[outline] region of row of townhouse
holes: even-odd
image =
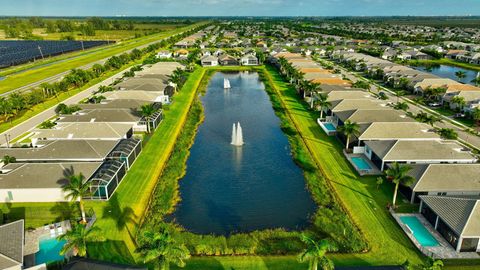
[[[324,118],[317,121],[326,134],[338,137],[344,144],[348,139],[338,129],[348,121],[359,124],[359,133],[349,140],[354,149],[343,153],[360,175],[382,174],[392,163],[408,164],[412,168],[409,173],[415,180],[412,185],[399,188],[405,197],[413,203],[420,203],[419,211],[437,232],[449,243],[450,249],[460,252],[480,252],[480,179],[478,175],[480,168],[477,156],[468,148],[455,141],[442,139],[429,125],[417,122],[402,111],[393,109],[387,101],[379,99],[366,91],[352,87],[340,80],[329,83],[322,83],[320,93],[326,95],[331,106],[323,109]],[[304,78],[314,81],[314,76],[309,73],[314,72],[322,76],[330,73],[311,60],[298,54],[283,53],[275,55],[276,59],[283,57],[304,74]],[[376,66],[387,63],[381,59],[374,59]],[[355,55],[367,61],[369,56]],[[369,61],[364,62],[369,65]]]
[[[167,78],[174,70],[183,66],[174,62],[160,62],[137,72],[135,77],[127,78],[113,86],[113,91],[95,94],[103,97],[99,103],[88,103],[93,99],[89,99],[84,103],[76,104],[81,109],[71,114],[61,114],[51,121],[56,125],[51,129],[37,128],[30,131],[23,143],[12,147],[0,147],[0,156],[15,157],[16,162],[3,165],[0,169],[0,196],[3,202],[54,202],[67,201],[62,188],[68,181],[68,176],[82,174],[90,183],[90,199],[107,200],[111,197],[142,150],[142,138],[134,134],[156,129],[162,121],[162,104],[168,103],[175,90],[175,85],[168,83]],[[147,118],[140,113],[140,107],[151,103],[155,112]]]
[[[480,88],[472,85],[464,84],[448,78],[442,78],[435,75],[398,64],[382,59],[359,53],[346,52],[342,51],[330,56],[337,61],[353,63],[357,71],[364,71],[373,76],[381,77],[387,85],[397,88],[405,88],[416,94],[422,95],[427,89],[436,88],[441,88],[445,89],[445,93],[440,100],[444,105],[448,105],[451,109],[456,109],[458,105],[452,102],[453,97],[458,96],[464,98],[465,105],[460,109],[465,112],[470,112],[480,105]]]

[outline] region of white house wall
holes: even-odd
[[[0,202],[4,203],[11,202],[9,203],[24,202],[56,202],[67,201],[65,198],[65,194],[61,188],[45,188],[43,189],[40,188],[36,189],[0,189]],[[9,200],[9,191],[12,194],[13,200]]]

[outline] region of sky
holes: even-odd
[[[480,0],[12,0],[0,0],[0,15],[9,16],[113,16],[121,15],[128,16],[353,16],[387,16],[400,15],[423,16],[448,15],[480,15]]]

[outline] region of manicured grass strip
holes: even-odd
[[[57,105],[63,101],[89,88],[90,87],[103,81],[127,68],[137,64],[139,64],[143,61],[139,60],[126,65],[118,70],[109,71],[101,76],[92,80],[86,84],[79,88],[72,89],[66,92],[62,92],[56,96],[49,99],[32,107],[31,108],[20,113],[14,118],[6,122],[0,122],[0,133],[5,131],[19,124],[40,113],[48,109]]]
[[[86,202],[87,209],[93,209],[98,217],[95,225],[101,229],[106,241],[89,245],[89,251],[91,256],[96,258],[125,263],[134,263],[134,258],[131,253],[135,250],[132,238],[135,233],[136,227],[143,215],[153,190],[166,161],[169,157],[178,136],[186,119],[190,107],[196,95],[196,91],[205,71],[197,68],[189,77],[182,89],[174,97],[173,102],[164,113],[164,119],[158,128],[151,136],[148,142],[111,199],[107,202],[91,201]],[[35,228],[60,220],[70,219],[71,213],[77,211],[77,206],[66,203],[16,203],[14,204],[0,204],[0,210],[4,213],[9,213],[10,220],[26,219],[26,228]]]
[[[125,241],[130,251],[133,251],[133,244],[130,240],[135,233],[136,227],[143,217],[153,191],[157,182],[166,162],[170,156],[176,140],[186,120],[189,109],[196,95],[196,91],[204,73],[204,69],[198,69],[192,73],[180,92],[174,96],[174,101],[164,113],[164,120],[153,134],[112,198],[107,202],[97,202],[92,201],[87,203],[87,207],[92,207],[100,217],[105,216],[97,221],[95,225],[104,231],[104,236],[109,240],[105,243],[99,243],[98,252],[94,251],[91,255],[95,257],[105,258],[105,256],[112,256],[107,259],[117,261],[122,258],[110,250],[111,241]],[[118,225],[119,220],[123,220],[125,223]]]
[[[201,269],[216,270],[233,270],[231,269],[240,270],[289,270],[308,269],[308,263],[299,263],[296,256],[230,256],[228,257],[194,257],[189,260],[184,268],[180,268],[172,265],[171,269],[197,270]]]
[[[278,72],[268,66],[269,75],[291,118],[295,124],[319,166],[323,169],[324,173],[355,223],[357,224],[369,242],[370,251],[363,254],[339,254],[332,255],[332,259],[339,265],[394,265],[403,263],[406,259],[416,264],[422,263],[423,258],[391,217],[385,207],[391,199],[392,193],[392,188],[390,184],[383,185],[381,190],[376,190],[375,177],[360,177],[355,173],[342,154],[342,146],[336,138],[326,136],[316,122],[317,114],[309,110],[305,102],[301,101],[295,90],[286,83]]]
[[[168,37],[181,32],[189,30],[205,23],[205,22],[199,23],[154,35],[134,39],[108,47],[93,53],[87,54],[57,63],[26,71],[6,77],[4,80],[0,81],[0,93],[4,93],[15,89],[38,81],[81,66],[118,54],[137,47],[143,45]]]

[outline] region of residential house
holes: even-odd
[[[163,50],[157,53],[157,58],[164,59],[172,58],[173,53],[167,50]]]
[[[230,55],[226,54],[223,54],[218,57],[218,63],[223,66],[235,66],[239,64],[238,60],[234,57]]]
[[[240,58],[240,64],[244,66],[248,66],[257,65],[259,64],[257,57],[251,54],[247,54]]]
[[[218,66],[219,62],[218,63],[218,58],[214,56],[210,55],[204,55],[200,60],[202,66]]]
[[[456,142],[452,141],[426,140],[383,140],[379,141],[364,141],[364,148],[358,148],[355,152],[359,153],[361,152],[381,170],[385,170],[389,164],[396,162],[398,163],[415,164],[453,163],[475,163],[478,159],[466,148]]]
[[[415,182],[408,186],[400,186],[400,190],[411,203],[416,203],[420,202],[419,195],[442,196],[478,196],[480,193],[480,179],[477,174],[480,170],[480,164],[413,164],[408,174],[414,178]]]
[[[421,213],[435,229],[438,232],[444,237],[457,252],[480,252],[480,200],[477,198],[451,197],[445,196],[429,196],[425,195],[420,197],[421,201],[420,208]]]

